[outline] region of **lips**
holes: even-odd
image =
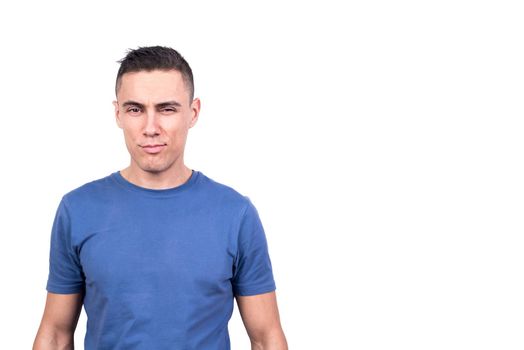
[[[142,148],[146,153],[153,154],[159,153],[166,145],[164,144],[152,144],[150,145],[143,145],[141,146]]]

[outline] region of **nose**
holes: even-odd
[[[154,111],[149,113],[148,113],[146,117],[146,124],[144,130],[144,135],[147,136],[155,136],[159,134],[159,132],[160,128],[158,122],[158,117]]]

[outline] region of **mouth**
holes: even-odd
[[[151,144],[149,145],[141,145],[142,148],[146,153],[151,154],[155,154],[160,152],[166,145],[167,144]]]

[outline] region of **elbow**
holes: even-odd
[[[66,332],[47,332],[43,331],[38,333],[34,341],[32,350],[74,350],[74,333]]]
[[[274,329],[270,331],[265,332],[262,334],[257,334],[250,337],[251,345],[252,350],[288,350],[288,345],[283,331],[280,327]]]

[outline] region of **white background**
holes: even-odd
[[[203,101],[199,123],[190,132],[186,150],[186,164],[250,197],[258,209],[268,238],[283,326],[291,349],[522,349],[524,345],[523,217],[524,201],[523,131],[524,57],[524,13],[519,1],[372,1],[341,2],[109,1],[103,4],[46,1],[0,4],[1,197],[0,274],[0,349],[30,349],[44,308],[50,228],[61,195],[85,183],[126,167],[129,161],[122,134],[114,122],[111,102],[118,63],[128,48],[157,44],[175,47],[187,58],[195,73],[196,94]],[[236,311],[230,325],[232,349],[249,349],[248,338]],[[77,348],[82,349],[86,321],[83,315],[76,332]]]

